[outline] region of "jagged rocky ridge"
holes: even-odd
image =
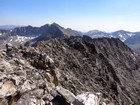
[[[1,42],[0,50],[3,49],[4,49],[5,44],[8,43],[9,43],[16,46],[20,44],[23,44],[27,42],[27,43],[31,42],[35,43],[36,42],[50,39],[55,38],[59,38],[73,36],[81,35],[81,32],[76,31],[69,28],[66,29],[55,23],[51,24],[46,24],[40,27],[35,27],[28,25],[30,26],[21,27],[17,27],[13,29],[9,30],[0,30],[0,44]]]
[[[19,48],[11,47],[7,46],[7,52],[1,52],[0,57],[1,58],[0,63],[0,82],[0,101],[1,105],[12,105],[10,104],[19,105],[40,105],[47,105],[51,103],[55,105],[69,105],[70,103],[76,105],[82,104],[87,101],[82,101],[82,96],[92,96],[93,94],[92,102],[97,102],[91,105],[139,105],[140,85],[140,57],[136,54],[122,42],[118,39],[110,38],[112,39],[106,38],[92,39],[86,36],[81,37],[73,37],[61,39],[54,39],[47,41],[40,42],[33,45],[35,47],[26,47],[20,46]],[[79,95],[85,93],[88,95]],[[99,100],[98,102],[95,101]],[[91,92],[89,93],[85,92]]]
[[[71,105],[85,105],[89,103],[89,104],[93,105],[93,104],[97,105],[101,104],[105,104],[101,93],[96,93],[94,94],[90,92],[82,94],[77,96],[68,90],[62,87],[60,83],[62,77],[61,76],[59,68],[56,65],[53,59],[49,57],[49,55],[44,52],[40,52],[40,48],[38,48],[28,47],[28,48],[21,46],[18,48],[15,47],[7,44],[6,46],[7,50],[6,52],[1,52],[0,55],[0,104],[3,105]]]
[[[64,34],[64,36],[70,36],[81,35],[80,32],[73,30],[69,28],[65,29],[65,28],[61,26],[56,23],[51,23],[53,24],[46,24],[40,27],[34,27],[29,25],[29,26],[22,27],[18,27],[12,30],[11,33],[13,35],[28,36],[38,36],[46,34],[47,36],[47,34],[51,34],[57,36],[57,34],[61,33],[60,32]]]
[[[34,27],[29,25],[27,26],[19,26],[15,28],[7,30],[7,29],[4,30],[0,29],[0,42],[1,44],[0,49],[4,49],[4,45],[7,43],[11,43],[12,45],[16,45],[32,42],[34,43],[39,41],[43,41],[54,38],[59,38],[73,36],[81,36],[86,35],[91,37],[92,38],[102,38],[104,37],[109,38],[113,37],[114,38],[118,38],[126,44],[135,51],[138,52],[140,52],[140,41],[138,39],[139,35],[140,37],[140,32],[132,32],[121,30],[120,30],[113,32],[105,32],[97,30],[93,30],[86,32],[81,32],[74,30],[73,30],[69,28],[65,28],[61,26],[56,23],[52,23],[54,24],[46,24],[42,26],[38,27]]]

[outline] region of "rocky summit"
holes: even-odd
[[[140,56],[134,52],[121,41],[119,39],[109,38],[104,38],[92,39],[88,36],[78,37],[72,36],[68,38],[58,39],[53,39],[46,41],[42,41],[34,44],[34,45],[26,47],[24,46],[15,47],[9,44],[6,45],[6,51],[1,51],[0,54],[0,105],[140,105]]]

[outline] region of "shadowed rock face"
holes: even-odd
[[[118,39],[107,39],[109,38],[92,39],[86,36],[81,37],[73,37],[61,39],[54,39],[47,41],[36,43],[33,48],[32,46],[26,47],[22,46],[18,48],[14,47],[10,45],[7,45],[7,52],[0,52],[0,91],[0,104],[5,105],[46,105],[50,104],[57,105],[69,105],[73,103],[73,105],[80,105],[87,104],[84,102],[90,102],[93,96],[93,100],[95,100],[96,105],[124,105],[139,104],[140,86],[140,57],[136,54],[122,42]],[[97,92],[102,93],[99,95]],[[89,92],[88,94],[85,92]]]
[[[61,77],[60,84],[64,87],[71,91],[75,94],[79,94],[85,91],[99,92],[103,93],[104,98],[105,97],[109,97],[116,104],[123,105],[127,105],[135,103],[137,103],[139,97],[140,91],[140,72],[139,68],[140,60],[139,56],[136,54],[122,42],[118,39],[111,38],[111,39],[107,38],[91,39],[90,38],[85,36],[86,37],[80,38],[82,37],[73,37],[60,40],[51,40],[47,42],[42,42],[37,45],[37,46],[41,51],[45,51],[56,63],[55,64],[60,70]]]

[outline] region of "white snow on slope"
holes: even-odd
[[[22,36],[18,36],[17,34],[17,39],[14,41],[19,42],[24,42],[28,40],[30,40],[36,37],[32,37]]]
[[[122,38],[122,34],[118,34],[120,35],[118,36]]]
[[[124,42],[126,39],[125,34],[120,34],[118,35],[120,40]]]
[[[113,38],[114,37],[111,33],[110,37]]]
[[[126,34],[130,36],[130,37],[136,34],[131,33],[128,33]]]

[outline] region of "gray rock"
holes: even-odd
[[[16,94],[17,89],[13,82],[14,81],[9,81],[11,80],[4,82],[4,83],[1,88],[0,91],[0,98],[4,98],[10,96],[12,96]]]
[[[62,88],[64,87],[58,86],[56,88],[57,92],[65,98],[68,103],[71,103],[75,101],[76,99],[75,95],[71,92],[69,90]]]

